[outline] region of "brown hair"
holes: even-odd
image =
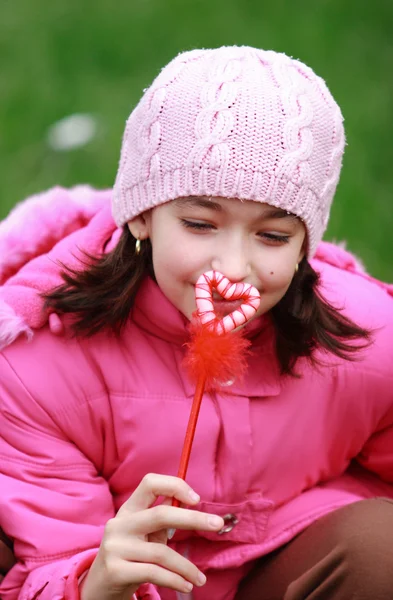
[[[87,256],[83,264],[85,268],[79,271],[65,268],[62,274],[65,283],[45,296],[47,307],[60,314],[69,314],[73,316],[72,330],[75,335],[90,336],[106,328],[118,334],[128,319],[135,297],[142,282],[147,274],[154,278],[151,244],[149,240],[142,241],[139,255],[135,250],[135,240],[126,225],[118,244],[111,252],[100,257]],[[370,343],[371,332],[357,325],[323,298],[318,289],[319,277],[305,257],[301,262],[289,288],[284,297],[270,310],[276,333],[276,350],[282,374],[295,375],[294,367],[298,358],[306,357],[314,364],[318,363],[314,351],[318,348],[342,358],[353,360],[356,352]],[[354,345],[353,340],[360,340]]]

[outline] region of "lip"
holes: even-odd
[[[235,300],[228,300],[222,297],[218,292],[214,291],[213,290],[212,297],[213,302],[217,302],[218,303],[223,302],[221,303],[237,302],[241,302],[241,299]]]
[[[242,302],[241,300],[229,301],[231,300],[225,300],[221,298],[217,300],[213,299],[213,304],[215,313],[219,317],[223,317],[237,310],[241,306]]]
[[[240,305],[242,304],[242,300],[241,299],[235,300],[226,300],[221,298],[217,299],[213,298],[213,304],[222,305],[227,305],[225,306],[234,305]]]

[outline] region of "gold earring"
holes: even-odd
[[[297,273],[299,268],[299,264],[297,263],[295,267],[295,273]]]
[[[139,255],[141,250],[141,242],[139,238],[136,239],[135,247],[135,251],[136,255]]]

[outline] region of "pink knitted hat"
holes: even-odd
[[[113,197],[113,217],[119,227],[148,209],[176,198],[191,196],[218,196],[265,202],[295,214],[303,220],[308,232],[308,256],[312,256],[327,226],[331,204],[339,178],[345,139],[341,112],[322,79],[302,63],[283,54],[246,47],[223,47],[212,50],[195,50],[180,54],[165,67],[147,90],[127,121]]]

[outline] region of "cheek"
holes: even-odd
[[[156,249],[153,245],[153,263],[159,264],[162,269],[166,269],[174,275],[180,278],[194,278],[195,272],[199,272],[205,264],[205,248],[200,244],[194,242],[190,236],[182,236],[180,231],[176,236],[175,241],[170,241],[166,239]]]
[[[293,261],[270,261],[260,274],[262,284],[273,291],[281,289],[289,286],[295,273],[295,268],[292,264]]]
[[[261,315],[273,308],[283,297],[287,291],[291,283],[294,274],[294,270],[288,268],[284,268],[282,266],[271,267],[265,271],[261,278],[261,304],[257,314]]]
[[[192,280],[195,267],[195,262],[196,258],[195,253],[192,253],[179,242],[173,243],[166,238],[162,243],[153,245],[153,267],[157,282],[162,289],[165,288],[175,287],[181,284]]]
[[[278,248],[274,247],[266,248],[259,263],[260,267],[259,272],[261,283],[269,287],[273,291],[275,289],[286,288],[290,285],[295,273],[296,265],[301,257],[301,249],[304,236],[300,236],[293,237],[289,244]]]

